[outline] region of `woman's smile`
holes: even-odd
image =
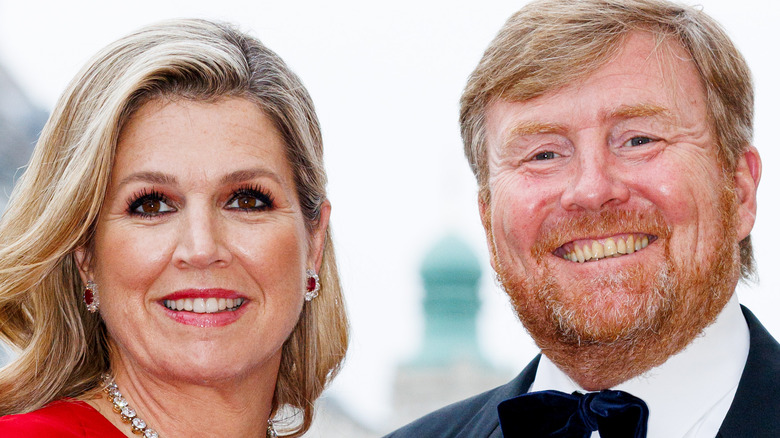
[[[115,367],[126,361],[143,363],[147,369],[192,373],[195,368],[205,379],[263,368],[256,365],[267,362],[272,368],[302,309],[309,253],[307,228],[299,206],[292,170],[286,159],[282,141],[273,126],[255,104],[243,99],[225,99],[212,103],[186,101],[151,101],[140,108],[131,118],[120,134],[114,170],[98,225],[89,267],[101,289],[101,314],[122,357],[114,359]],[[238,335],[263,342],[239,343],[230,341]],[[176,338],[175,344],[159,344],[159,337]]]
[[[158,301],[164,308],[164,314],[179,323],[201,327],[216,327],[230,324],[238,320],[245,312],[249,303],[247,298],[235,291],[217,288],[210,288],[206,289],[184,289],[171,294]]]

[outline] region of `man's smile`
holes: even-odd
[[[581,263],[591,261],[595,261],[609,257],[618,257],[634,253],[643,249],[656,240],[657,236],[641,233],[631,233],[629,234],[619,234],[599,239],[586,239],[571,241],[563,245],[554,251],[555,255],[569,261]]]

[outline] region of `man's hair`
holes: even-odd
[[[479,184],[479,195],[483,202],[490,202],[485,124],[485,112],[490,103],[498,99],[514,102],[526,101],[586,77],[615,56],[627,36],[634,31],[651,32],[660,43],[667,39],[677,42],[687,51],[698,72],[705,90],[709,126],[717,143],[717,152],[725,173],[733,172],[739,157],[751,144],[753,132],[753,89],[750,71],[744,59],[719,24],[701,10],[660,0],[539,0],[529,4],[509,18],[486,50],[478,65],[469,77],[461,99],[460,121],[466,156]],[[754,272],[754,262],[749,235],[740,242],[741,274],[748,279]]]
[[[0,337],[18,349],[18,358],[0,371],[0,415],[32,411],[55,399],[78,396],[98,385],[98,377],[110,367],[107,329],[98,314],[88,313],[80,302],[82,287],[73,252],[77,247],[91,248],[98,216],[104,200],[121,130],[136,110],[154,99],[216,102],[225,98],[242,98],[254,103],[272,122],[285,146],[285,154],[293,173],[299,202],[309,233],[319,225],[326,184],[321,131],[312,101],[300,80],[277,55],[254,38],[229,25],[202,20],[177,20],[146,27],[106,47],[86,65],[64,92],[43,131],[29,165],[14,190],[0,224]],[[339,370],[347,348],[348,327],[332,242],[327,230],[320,273],[322,283],[319,298],[305,304],[293,332],[283,346],[271,415],[285,406],[298,412],[287,431],[296,437],[306,431],[312,422],[314,401]]]

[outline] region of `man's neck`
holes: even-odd
[[[609,344],[578,344],[552,343],[548,346],[540,345],[543,354],[575,382],[587,391],[595,391],[614,387],[659,366],[684,349],[716,319],[730,299],[736,300],[734,293],[711,300],[706,307],[672,312],[670,318],[677,319],[668,321],[660,330]],[[688,318],[693,313],[697,314],[697,318]],[[691,325],[698,321],[699,326]]]
[[[686,431],[693,430],[713,432],[695,436],[714,436],[730,406],[743,371],[749,350],[750,339],[748,328],[735,295],[719,315],[714,323],[709,326],[681,352],[671,357],[661,365],[643,374],[611,388],[627,392],[644,400],[652,412],[649,429],[652,437],[685,436]],[[548,358],[542,357],[530,391],[556,390],[568,393],[585,390],[560,370]],[[702,368],[701,363],[709,364]]]

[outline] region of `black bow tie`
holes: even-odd
[[[601,438],[645,438],[647,433],[648,407],[642,400],[628,393],[621,391],[604,390],[600,392],[583,394],[576,392],[570,395],[559,391],[544,391],[529,393],[504,401],[498,405],[499,420],[504,437],[509,438],[519,437],[538,438],[546,437],[563,438],[589,438],[592,432],[598,430]]]

